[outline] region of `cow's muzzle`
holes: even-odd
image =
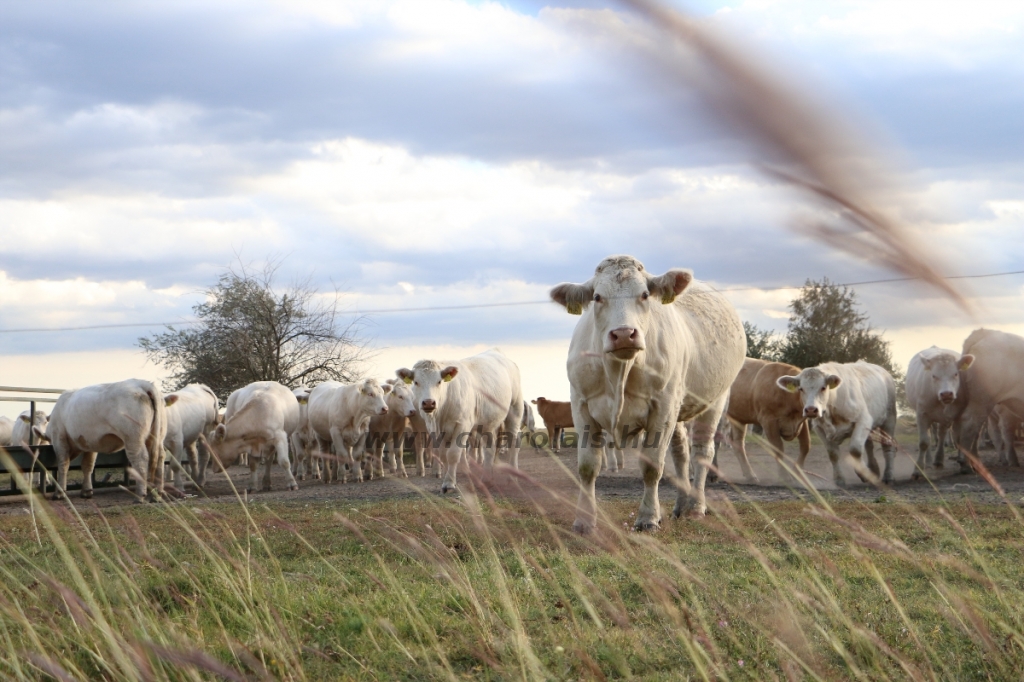
[[[421,409],[426,413],[432,413],[436,408],[436,401],[432,399],[426,399],[421,402]]]
[[[818,408],[813,406],[806,406],[803,411],[804,417],[809,418],[817,418],[820,416],[820,412]]]
[[[381,416],[386,415],[388,412],[388,408],[387,406],[383,406],[379,409],[378,414]]]
[[[644,349],[643,335],[638,329],[631,327],[620,327],[609,331],[606,341],[606,352],[610,352],[620,359],[629,359],[635,357],[638,352]]]
[[[955,394],[951,391],[944,391],[939,393],[939,398],[942,403],[948,405],[954,402],[955,398]]]

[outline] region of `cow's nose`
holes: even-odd
[[[421,406],[424,412],[431,413],[436,409],[436,401],[432,399],[428,399],[421,402]]]
[[[819,415],[819,408],[812,406],[808,406],[804,408],[804,416],[808,418],[817,418]]]
[[[388,412],[388,407],[383,405],[380,409],[379,414],[382,415],[386,415]]]
[[[613,349],[637,347],[639,340],[639,336],[636,328],[626,327],[620,327],[610,331],[609,336]]]
[[[949,403],[953,401],[955,396],[952,391],[942,391],[939,395],[941,401],[945,403]]]

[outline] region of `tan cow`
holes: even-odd
[[[366,449],[374,454],[367,460],[371,467],[376,467],[381,477],[384,476],[383,464],[385,446],[389,452],[389,469],[392,474],[398,473],[404,478],[408,478],[402,455],[405,441],[405,433],[409,418],[417,413],[412,390],[398,379],[389,379],[384,383],[392,387],[385,397],[388,410],[386,414],[371,417],[367,439]]]
[[[548,432],[549,445],[553,451],[559,452],[563,429],[573,427],[572,411],[570,402],[548,400],[542,396],[529,402],[537,406],[537,410]]]
[[[739,458],[744,475],[750,481],[756,483],[758,479],[751,469],[745,447],[745,437],[748,424],[757,424],[761,426],[772,453],[779,462],[780,475],[786,473],[781,461],[784,456],[783,441],[798,440],[799,448],[798,466],[802,468],[810,449],[810,430],[803,414],[803,404],[798,395],[792,393],[779,391],[776,382],[781,376],[797,376],[801,369],[789,364],[746,358],[743,367],[732,386],[726,414],[731,426],[730,438]]]
[[[954,437],[959,447],[968,450],[975,459],[978,453],[978,435],[993,409],[999,404],[1018,418],[1024,418],[1024,338],[1017,335],[993,330],[979,329],[971,333],[964,343],[963,354],[973,354],[975,361],[962,372],[968,388],[968,403],[958,421],[954,425]],[[964,457],[961,461],[961,471],[965,473],[971,471],[970,463]]]

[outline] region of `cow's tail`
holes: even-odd
[[[162,485],[164,462],[164,440],[166,436],[167,428],[166,410],[162,391],[154,384],[147,381],[142,381],[143,387],[154,411],[145,442],[146,448],[149,455],[149,462],[147,476],[147,482],[151,485],[158,485],[158,492]]]

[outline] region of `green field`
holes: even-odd
[[[773,679],[1019,679],[1024,658],[1024,527],[1015,507],[974,506],[967,500],[912,506],[889,502],[835,502],[719,503],[706,520],[667,521],[659,534],[627,532],[635,501],[602,501],[606,519],[595,538],[570,534],[571,507],[466,495],[459,501],[434,497],[369,503],[340,500],[303,504],[215,503],[121,507],[77,516],[70,508],[34,505],[33,514],[4,516],[0,541],[4,577],[0,595],[0,673],[12,679],[104,679]]]

